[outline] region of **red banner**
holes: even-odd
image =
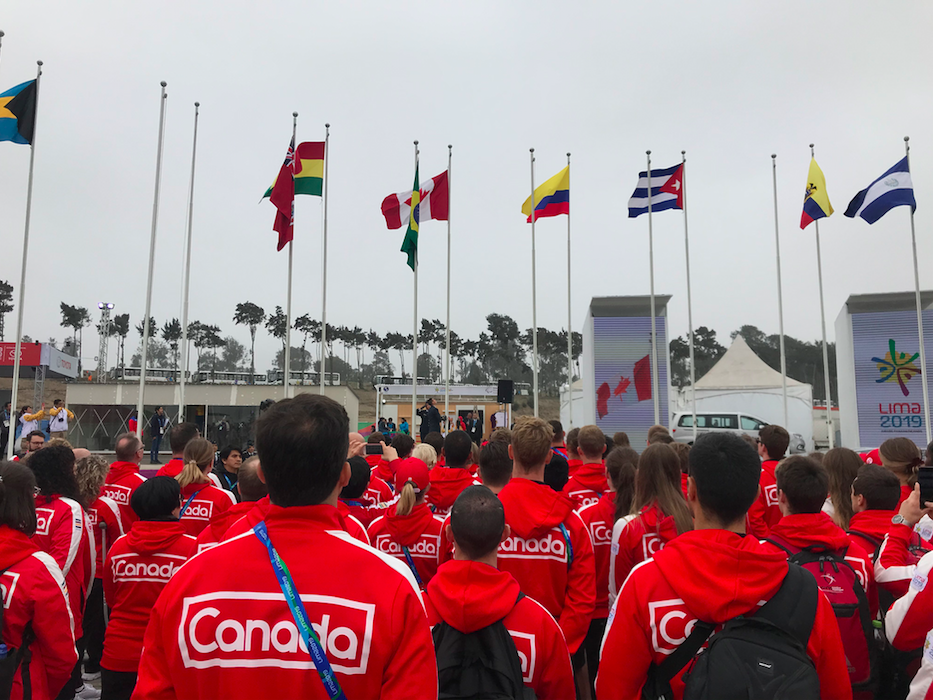
[[[21,351],[20,360],[21,366],[27,366],[33,367],[41,365],[41,345],[36,343],[21,344]],[[15,343],[0,343],[0,366],[13,366],[15,357]]]

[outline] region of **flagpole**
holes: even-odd
[[[573,402],[572,388],[573,380],[572,322],[571,285],[571,229],[569,203],[568,201],[567,224],[567,261],[568,317],[567,332],[568,366],[568,427],[572,429],[573,425],[573,418],[572,414]],[[567,152],[568,174],[568,194],[569,192],[569,173],[571,152]]]
[[[37,70],[35,104],[35,113],[33,119],[33,134],[30,145],[30,159],[27,186],[27,195],[24,230],[22,262],[18,301],[11,402],[11,412],[17,409],[19,377],[21,363],[22,333],[28,252],[28,245],[30,225],[34,172],[34,163],[35,147],[38,119],[39,89],[43,62],[37,61]],[[17,421],[13,417],[16,413],[11,413],[7,447],[6,459],[12,459],[15,445],[15,429]]]
[[[773,189],[774,207],[775,233],[777,277],[779,322],[779,333],[780,363],[781,367],[784,422],[785,430],[788,425],[787,378],[786,371],[786,361],[783,318],[782,286],[778,214],[777,184],[776,175],[776,154],[772,154]]]
[[[690,365],[691,402],[693,433],[694,443],[697,438],[697,418],[695,385],[696,381],[695,368],[695,348],[692,315],[692,303],[688,225],[686,189],[685,185],[686,175],[686,164],[685,151],[682,151],[681,195],[683,200],[685,243],[686,276],[688,316],[689,357]]]
[[[322,292],[321,355],[320,393],[324,394],[324,345],[326,338],[326,299],[327,285],[326,281],[327,259],[327,221],[329,182],[328,172],[329,166],[329,123],[325,123],[325,152],[324,156],[325,174],[323,186],[324,191],[323,206],[323,219],[322,230],[323,252],[322,283]]]
[[[294,240],[294,176],[292,176],[292,239],[288,243],[288,260],[286,305],[285,340],[283,352],[283,398],[289,398],[290,378],[290,339],[292,304],[293,256]],[[297,157],[297,145],[296,141],[297,119],[298,113],[293,111],[293,133],[291,142],[293,146],[292,159],[292,169],[294,173],[294,162]]]
[[[414,426],[414,421],[417,410],[417,357],[418,335],[418,251],[416,246],[414,258],[413,293],[413,360],[412,383],[412,433]],[[419,158],[418,140],[414,140],[414,144],[416,173],[418,172]],[[412,207],[410,216],[418,219],[418,207]],[[415,223],[420,224],[416,219]]]
[[[658,381],[656,313],[654,275],[653,252],[652,194],[650,150],[647,150],[647,182],[648,202],[650,287],[651,340],[651,377],[654,402],[654,424],[660,424],[660,401]]]
[[[926,438],[928,445],[931,441],[930,408],[925,349],[919,276],[918,260],[913,207],[911,207],[910,220],[915,283],[915,293],[918,323],[919,344],[924,412],[924,423],[926,431]],[[904,136],[906,158],[909,172],[909,136]]]
[[[451,279],[451,232],[450,209],[450,192],[452,161],[452,144],[448,144],[448,169],[447,173],[448,187],[448,206],[447,229],[447,303],[446,334],[445,387],[445,416],[449,418],[450,384],[450,372],[451,368],[450,351],[450,342],[451,338],[450,319]]]
[[[141,354],[141,366],[137,408],[137,434],[141,440],[144,424],[144,417],[143,413],[144,405],[147,355],[150,329],[150,320],[153,281],[155,248],[156,240],[164,137],[164,127],[167,95],[166,90],[167,82],[161,81],[161,89],[160,112],[153,208],[150,241],[149,259],[145,311],[143,322],[143,334]]]
[[[179,422],[184,420],[186,404],[185,399],[186,378],[188,367],[188,331],[189,299],[193,214],[194,189],[198,123],[199,117],[199,102],[195,102],[194,131],[192,152],[191,175],[189,190],[188,217],[186,235],[186,256],[184,270],[183,301],[182,312],[182,363],[179,388],[179,395],[178,418]]]
[[[832,405],[826,328],[821,258],[821,247],[819,227],[819,220],[815,220],[816,244],[821,318],[822,332],[822,349],[826,411],[826,419],[829,448],[833,449],[835,445],[834,425],[831,410]],[[815,159],[814,144],[810,143],[811,157]]]
[[[2,49],[2,39],[5,34],[4,31],[0,30],[0,49]]]
[[[531,183],[531,213],[532,235],[532,337],[533,344],[532,355],[534,409],[534,416],[538,418],[539,412],[538,381],[538,355],[536,309],[536,245],[535,232],[536,212],[534,172],[534,148],[530,148]]]

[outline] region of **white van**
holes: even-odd
[[[697,412],[697,437],[703,434],[711,432],[729,432],[739,435],[746,434],[757,439],[761,428],[769,424],[765,421],[747,414],[727,412]],[[671,424],[671,436],[675,441],[693,445],[694,440],[693,421],[693,412],[679,412],[674,414]],[[794,433],[790,435],[789,453],[802,453],[806,451],[804,438],[799,434]]]

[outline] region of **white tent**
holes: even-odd
[[[745,413],[769,423],[782,425],[784,421],[781,373],[773,369],[757,356],[741,335],[737,335],[729,349],[710,370],[696,384],[697,412],[723,411]],[[788,425],[784,426],[791,433],[798,433],[804,438],[807,450],[813,450],[813,413],[812,386],[787,377],[788,410]],[[676,411],[689,411],[692,392],[688,386],[678,395]]]

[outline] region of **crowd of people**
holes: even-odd
[[[256,424],[256,456],[229,445],[218,451],[187,422],[169,429],[172,458],[149,480],[138,471],[146,451],[135,432],[117,437],[113,464],[57,438],[32,445],[31,431],[20,459],[0,463],[0,589],[3,595],[0,696],[45,698],[370,698],[497,697],[553,699],[718,698],[921,698],[933,696],[933,610],[926,585],[933,565],[933,504],[921,500],[918,470],[933,463],[933,445],[924,456],[908,438],[893,438],[863,456],[845,448],[788,458],[789,435],[782,426],[766,425],[755,440],[712,432],[691,446],[675,443],[664,426],[653,426],[645,446],[632,446],[624,432],[608,437],[594,424],[564,432],[560,422],[526,417],[477,444],[468,430],[427,431],[418,442],[404,432],[351,433],[344,408],[322,395],[305,394],[270,405]]]

